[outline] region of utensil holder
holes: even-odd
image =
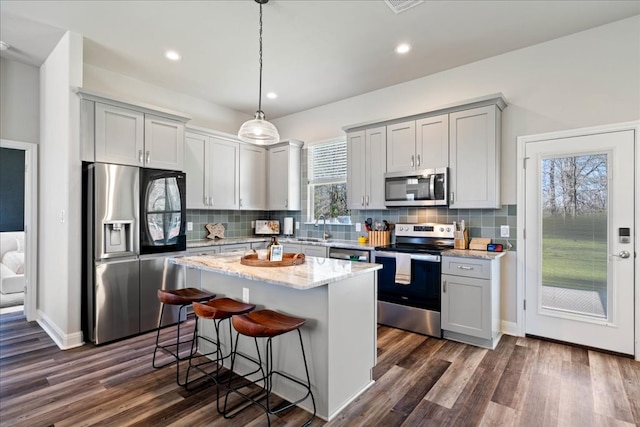
[[[390,237],[390,231],[369,231],[369,245],[374,246],[382,246],[389,245],[391,240]]]
[[[466,229],[462,231],[455,231],[454,234],[454,249],[467,249],[468,247],[469,241],[468,230]]]

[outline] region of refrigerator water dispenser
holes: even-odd
[[[104,240],[104,254],[110,254],[127,253],[133,251],[133,221],[110,221],[103,223]]]

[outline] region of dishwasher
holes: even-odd
[[[329,247],[329,258],[338,259],[357,262],[370,262],[371,256],[371,252],[367,250],[350,249],[346,248]]]

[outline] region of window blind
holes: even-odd
[[[318,145],[309,148],[309,184],[319,184],[340,181],[345,181],[347,176],[347,150],[346,141],[341,141]]]

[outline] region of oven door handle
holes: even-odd
[[[412,260],[421,261],[436,262],[440,262],[440,256],[431,254],[410,254]],[[397,252],[380,251],[376,251],[375,255],[376,258],[381,257],[391,258],[395,259]]]

